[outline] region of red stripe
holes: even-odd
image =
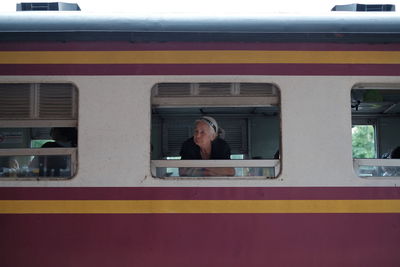
[[[194,267],[213,266],[248,267],[263,266],[352,267],[356,266],[371,267],[381,266],[390,267],[400,267],[400,214],[394,214],[210,214],[158,215],[0,215],[0,248],[2,256],[0,260],[2,266],[24,267],[28,266],[53,267],[109,266],[128,267],[136,266],[145,267],[155,266]]]
[[[0,66],[0,75],[328,75],[339,75],[343,76],[358,75],[364,76],[369,75],[400,76],[400,65],[386,64],[68,64],[28,64],[24,65],[4,64]]]
[[[283,50],[304,51],[396,51],[400,50],[400,44],[346,44],[324,43],[249,43],[211,42],[203,43],[187,42],[141,43],[119,42],[114,42],[27,42],[4,42],[0,43],[0,51],[135,51],[158,50],[270,50],[275,51]]]
[[[15,187],[13,188],[0,188],[0,200],[276,200],[300,200],[304,199],[313,200],[330,200],[343,199],[347,200],[368,199],[400,199],[400,189],[395,187],[279,187],[275,188],[257,187],[247,187],[243,188],[229,187],[218,188],[200,187],[167,188],[163,187],[101,187],[87,187],[39,188]]]

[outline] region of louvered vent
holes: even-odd
[[[162,83],[157,85],[157,91],[156,95],[159,96],[189,96],[191,93],[191,84],[189,83]]]
[[[229,83],[200,83],[198,87],[198,94],[201,96],[227,96],[231,95],[231,91],[232,85]]]
[[[274,89],[273,85],[264,83],[241,83],[240,86],[240,95],[243,96],[269,96],[273,95],[275,90]]]
[[[263,106],[278,105],[279,103],[278,89],[273,84],[251,83],[182,83],[166,83],[164,84],[159,84],[154,86],[152,92],[152,105],[156,107],[177,107],[190,106],[194,107],[211,106],[217,107],[232,106]]]
[[[0,84],[0,119],[29,119],[31,111],[31,103],[30,101],[31,97],[31,93],[30,84]]]
[[[72,85],[68,84],[41,84],[39,94],[39,118],[44,119],[72,119],[74,116],[73,107],[74,109],[73,100],[73,89]]]

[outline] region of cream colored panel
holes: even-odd
[[[350,90],[356,83],[400,83],[400,77],[326,77],[244,76],[103,76],[99,77],[91,76],[13,77],[0,77],[0,82],[73,82],[78,89],[79,99],[78,138],[79,142],[78,153],[78,171],[76,177],[67,181],[0,181],[0,186],[328,186],[392,186],[397,182],[393,180],[369,180],[356,177],[353,170],[351,147],[351,127]],[[282,134],[282,174],[275,180],[197,180],[189,181],[152,179],[150,171],[150,109],[151,89],[155,84],[164,82],[185,82],[189,83],[202,82],[242,82],[273,83],[279,87],[281,92]]]

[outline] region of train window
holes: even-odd
[[[2,83],[0,89],[0,180],[19,178],[27,179],[36,178],[67,179],[75,175],[77,163],[77,89],[71,84],[54,84]]]
[[[272,84],[256,83],[162,83],[155,85],[152,89],[152,129],[151,134],[152,160],[151,164],[153,177],[162,178],[210,178],[214,177],[235,178],[276,178],[280,172],[279,148],[280,144],[280,106],[279,89]],[[203,144],[195,135],[203,131],[200,125],[205,125],[206,131],[211,137]],[[207,153],[207,146],[212,150]]]
[[[352,124],[352,139],[354,168],[359,177],[400,177],[400,139],[398,138],[400,133],[400,85],[370,84],[361,84],[355,86],[351,92]]]

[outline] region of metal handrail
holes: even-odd
[[[276,159],[269,160],[151,160],[151,170],[154,176],[156,172],[156,168],[193,168],[216,167],[224,167],[243,168],[241,167],[250,168],[274,168],[274,173],[278,175],[280,168],[280,160]]]
[[[362,166],[399,166],[400,168],[400,159],[353,159],[353,164],[355,167]]]

